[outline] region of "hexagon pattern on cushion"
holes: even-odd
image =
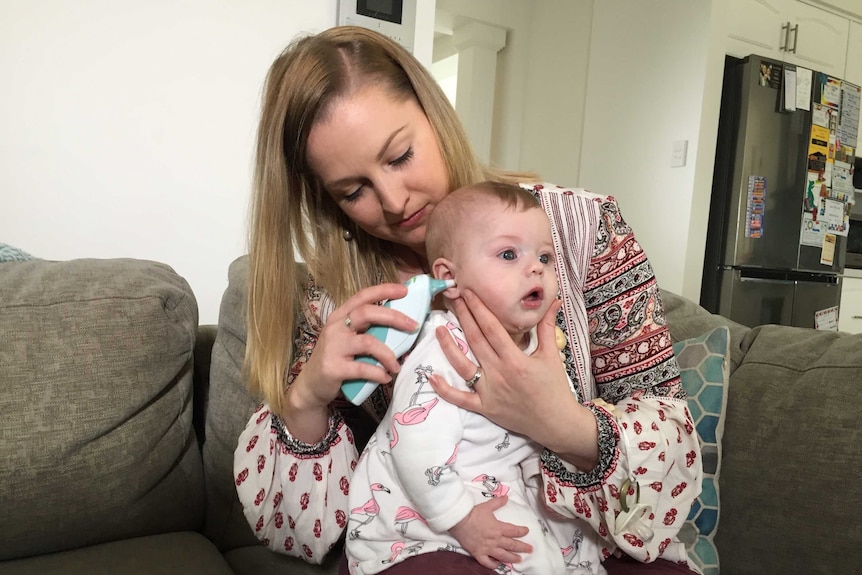
[[[686,522],[680,532],[679,537],[686,544],[690,560],[700,567],[705,575],[719,575],[719,559],[714,540],[719,518],[719,494],[718,483],[721,459],[721,441],[723,433],[728,391],[729,329],[722,325],[701,336],[676,343],[673,346],[680,369],[682,383],[688,395],[689,407],[701,444],[704,476],[701,495],[695,500]]]

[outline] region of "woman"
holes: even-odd
[[[237,490],[250,526],[270,548],[318,563],[339,538],[352,511],[345,506],[358,451],[344,417],[350,408],[339,395],[341,381],[359,378],[387,384],[400,369],[393,352],[364,331],[374,323],[415,330],[412,320],[376,302],[405,295],[404,279],[427,270],[424,227],[437,202],[454,189],[483,180],[521,182],[527,176],[486,170],[477,161],[454,111],[428,72],[403,48],[383,36],[361,28],[342,27],[296,41],[273,63],[266,83],[258,141],[255,192],[252,206],[246,367],[250,389],[265,400],[239,439],[235,460]],[[586,572],[603,573],[600,561],[617,553],[643,561],[667,572],[684,572],[685,550],[674,538],[700,488],[700,452],[685,402],[655,280],[648,262],[611,198],[532,184],[555,229],[563,307],[557,315],[553,306],[540,325],[538,350],[530,356],[523,355],[480,300],[468,292],[453,306],[481,368],[461,354],[447,333],[440,334],[441,345],[461,378],[477,380],[471,394],[435,380],[434,388],[445,400],[479,413],[511,431],[524,434],[547,448],[541,459],[545,504],[578,524],[588,544],[572,541]],[[389,572],[492,572],[464,555],[439,550],[387,565]],[[520,540],[527,528],[496,521],[492,511],[504,503],[493,498],[478,507],[499,530],[500,562],[515,565],[529,547]],[[363,406],[377,421],[385,414],[391,390],[383,384]],[[555,322],[568,334],[563,368],[554,340]],[[296,251],[308,266],[309,278],[297,278]],[[612,558],[603,563],[613,575],[629,566]],[[380,366],[354,361],[356,355],[373,355]],[[361,512],[373,517],[376,506],[372,497]]]

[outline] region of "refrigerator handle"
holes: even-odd
[[[794,53],[795,54],[797,50],[798,34],[799,23],[791,29],[793,31],[794,35],[793,48],[787,51]]]

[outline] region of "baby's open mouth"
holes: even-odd
[[[537,288],[526,295],[522,300],[526,303],[538,303],[543,301],[543,291],[541,288]]]

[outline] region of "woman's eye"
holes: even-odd
[[[356,190],[349,194],[345,196],[344,197],[344,201],[348,202],[348,203],[356,201],[359,197],[361,193],[362,189],[362,185],[356,189]]]
[[[504,251],[499,254],[499,257],[505,260],[514,260],[516,257],[514,250],[509,249]]]
[[[394,160],[389,163],[395,167],[399,167],[407,163],[413,158],[414,154],[412,147],[409,147],[403,154]]]

